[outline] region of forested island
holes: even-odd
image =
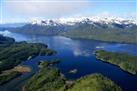
[[[50,66],[50,64],[55,63],[53,59],[51,62],[51,60],[49,61],[44,61],[39,64],[39,72],[34,75],[25,85],[23,88],[23,91],[33,91],[35,88],[35,91],[121,91],[121,88],[114,83],[114,82],[100,74],[93,74],[82,77],[80,79],[72,81],[73,80],[69,80],[65,78],[57,68]]]
[[[137,56],[130,55],[125,53],[118,53],[112,52],[108,52],[104,50],[99,50],[95,52],[96,56],[96,58],[101,60],[101,61],[110,63],[120,67],[121,69],[134,75],[136,75],[137,73]]]
[[[51,55],[55,53],[56,52],[47,48],[47,45],[42,44],[38,43],[28,43],[24,41],[25,42],[14,42],[16,41],[12,38],[7,37],[0,35],[0,85],[6,82],[7,82],[12,79],[21,74],[19,71],[20,69],[24,69],[23,67],[17,68],[16,66],[18,65],[23,61],[25,61],[36,56],[41,55]],[[16,71],[15,68],[15,66],[16,67]]]

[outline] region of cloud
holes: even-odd
[[[79,1],[77,0],[73,1],[73,0],[68,1],[64,0],[53,0],[55,1],[49,0],[23,0],[19,1],[19,0],[18,1],[12,0],[5,0],[4,10],[7,11],[12,11],[11,14],[18,14],[19,16],[38,17],[56,17],[54,18],[65,16],[71,15],[75,13],[77,13],[83,10],[91,5],[88,1],[88,0]]]
[[[82,50],[77,48],[78,49],[75,49],[73,50],[73,54],[76,56],[83,56],[87,57],[91,56],[91,53],[90,52],[86,50]]]
[[[11,34],[12,33],[7,30],[4,31],[0,31],[0,35],[6,36],[10,36]]]

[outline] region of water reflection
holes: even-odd
[[[123,52],[128,53],[133,55],[137,55],[137,45],[135,44],[125,44],[115,43],[111,43],[96,41],[90,41],[89,43],[89,40],[84,40],[84,41],[68,38],[61,36],[46,36],[30,35],[26,35],[14,33],[10,33],[10,35],[8,36],[15,38],[17,42],[18,41],[26,41],[36,43],[44,43],[48,45],[49,47],[50,48],[58,50],[68,50],[72,52],[75,56],[91,56],[89,55],[93,53],[90,51],[102,49],[109,51],[116,52]]]

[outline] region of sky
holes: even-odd
[[[0,0],[0,23],[11,23],[22,22],[26,22],[30,21],[34,19],[54,19],[72,17],[83,17],[81,16],[88,17],[98,16],[101,17],[119,17],[127,19],[137,19],[137,1],[135,0]]]

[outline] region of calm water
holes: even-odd
[[[134,76],[127,73],[123,71],[117,67],[106,63],[104,63],[96,59],[94,54],[93,53],[95,50],[102,49],[109,51],[121,52],[125,52],[130,54],[133,55],[137,55],[137,45],[133,44],[128,44],[110,43],[98,41],[89,40],[79,39],[72,39],[60,36],[48,36],[44,37],[46,36],[27,35],[12,33],[10,36],[16,39],[16,41],[20,41],[37,42],[48,44],[49,48],[53,49],[57,51],[57,54],[53,56],[48,57],[46,56],[40,56],[35,58],[30,61],[23,62],[22,65],[27,65],[31,67],[32,67],[33,71],[30,73],[24,74],[16,79],[15,79],[1,87],[0,88],[3,91],[19,91],[22,86],[29,77],[30,77],[38,70],[37,63],[40,60],[44,60],[57,58],[61,59],[61,62],[55,66],[57,67],[62,71],[60,72],[64,73],[65,77],[71,79],[76,79],[82,76],[89,74],[96,73],[100,73],[107,77],[111,79],[120,86],[123,90],[124,91],[137,91],[137,76]],[[73,69],[77,69],[79,71],[75,74],[69,74],[68,71]],[[16,85],[16,89],[15,87]]]

